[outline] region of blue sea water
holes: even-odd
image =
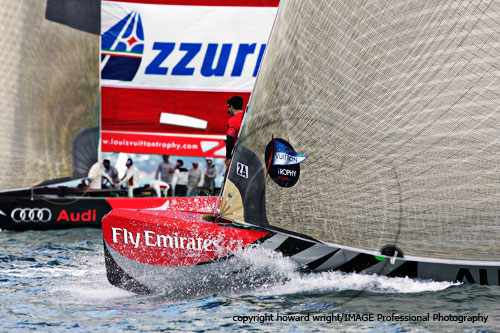
[[[189,290],[170,290],[167,295],[137,295],[111,286],[106,279],[101,231],[97,229],[74,229],[60,231],[0,232],[0,331],[74,331],[79,332],[100,331],[266,331],[320,332],[324,331],[413,332],[489,332],[500,331],[500,287],[448,283],[331,272],[311,274],[301,273],[288,259],[251,251],[234,260],[243,260],[252,265],[251,272],[245,271],[238,277],[222,274],[210,277],[213,284],[224,285],[228,288],[204,288],[192,294]],[[245,277],[250,280],[259,276],[258,283],[242,283]],[[471,322],[474,315],[479,321]]]

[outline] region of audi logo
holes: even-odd
[[[13,221],[18,223],[21,222],[47,222],[51,220],[52,216],[51,211],[47,208],[15,208],[11,213],[11,217]]]

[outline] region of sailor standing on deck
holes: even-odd
[[[189,174],[188,169],[184,168],[183,163],[181,159],[177,160],[177,164],[172,181],[172,187],[174,188],[175,196],[185,197],[187,195],[187,191],[188,175]]]
[[[125,174],[118,185],[120,186],[123,184],[127,184],[128,190],[128,197],[133,197],[133,190],[138,187],[138,173],[137,169],[133,166],[133,160],[129,158],[126,163],[126,165],[127,169]]]
[[[215,193],[215,179],[217,176],[218,171],[217,167],[213,162],[211,159],[207,159],[206,162],[207,163],[205,175],[205,185],[208,189],[209,195],[214,195]]]
[[[238,137],[239,132],[244,114],[242,110],[243,106],[243,98],[240,96],[234,96],[227,100],[228,109],[228,113],[232,116],[228,121],[228,129],[226,135],[226,168],[229,169],[230,161],[231,163],[232,152]]]
[[[169,185],[168,194],[168,196],[172,196],[172,188],[173,190],[172,181],[173,176],[176,166],[175,164],[170,162],[169,159],[169,155],[163,155],[163,162],[160,163],[157,168],[155,175],[155,179],[159,179]],[[158,177],[161,176],[161,178]]]
[[[198,167],[199,163],[195,161],[191,163],[193,167],[189,170],[188,175],[188,181],[187,186],[188,196],[193,196],[197,195],[196,190],[196,189],[202,185],[204,179],[204,175],[202,170]]]

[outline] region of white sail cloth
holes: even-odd
[[[301,164],[299,183],[289,188],[282,188],[267,177],[265,188],[265,211],[270,224],[337,244],[378,252],[386,245],[397,246],[406,255],[447,259],[495,261],[500,257],[500,66],[500,3],[492,1],[407,1],[377,0],[371,1],[282,0],[238,143],[260,158],[261,172],[265,173],[264,152],[272,137],[284,139],[308,159]],[[239,188],[244,203],[250,194]],[[237,152],[232,163],[238,163]]]
[[[76,30],[64,25],[46,20],[44,16],[47,1],[15,0],[17,1],[2,1],[0,8],[0,70],[0,110],[2,118],[0,124],[0,164],[3,171],[0,175],[0,188],[4,189],[37,184],[45,180],[72,176],[71,148],[73,139],[80,130],[98,126],[99,120],[99,36]]]

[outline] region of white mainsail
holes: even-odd
[[[99,51],[99,36],[73,29],[58,23],[51,22],[45,19],[46,1],[18,0],[14,1],[2,1],[0,8],[0,38],[2,46],[0,50],[0,108],[1,112],[0,131],[0,169],[0,189],[33,185],[44,180],[71,176],[73,167],[71,153],[72,141],[76,134],[83,129],[98,126],[99,95],[98,84],[99,62],[96,56]]]
[[[311,236],[323,241],[369,251],[379,251],[387,245],[395,246],[406,255],[442,259],[494,261],[500,257],[500,70],[498,63],[500,52],[500,3],[493,1],[390,1],[283,0],[264,57],[225,186],[221,213],[224,217],[258,225],[271,225]],[[268,175],[265,154],[273,137],[283,139],[308,159],[301,164],[299,181],[291,187],[281,187]],[[248,168],[247,178],[238,173],[238,164]]]

